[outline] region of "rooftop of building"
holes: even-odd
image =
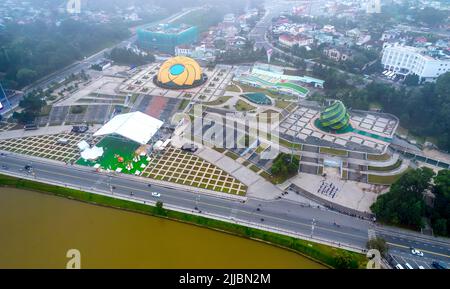
[[[184,24],[180,24],[174,25],[176,24],[172,24],[162,23],[164,24],[160,24],[153,26],[145,27],[144,30],[147,31],[156,33],[173,34],[178,34],[191,28],[195,26]]]
[[[442,49],[442,48],[431,45],[427,47],[417,47],[405,45],[402,45],[398,43],[390,43],[386,45],[388,46],[386,47],[392,47],[413,53],[417,53],[429,59],[441,60],[450,61],[450,51],[447,49]]]

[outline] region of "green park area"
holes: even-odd
[[[259,105],[271,105],[272,103],[272,102],[264,93],[258,92],[254,92],[256,93],[248,93],[241,95],[243,97],[249,101]]]
[[[255,109],[257,108],[253,106],[242,100],[238,100],[236,103],[235,107],[237,111],[250,111]]]
[[[135,152],[139,147],[139,145],[135,143],[118,137],[108,136],[101,140],[96,146],[104,148],[104,154],[98,159],[94,161],[87,161],[81,158],[75,163],[82,165],[101,168],[101,169],[120,172],[128,174],[140,174],[148,164],[147,156],[136,155]]]

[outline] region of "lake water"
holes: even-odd
[[[70,249],[76,249],[81,252],[81,268],[325,268],[322,265],[295,253],[274,246],[187,224],[120,210],[96,206],[36,192],[4,188],[0,188],[0,268],[65,268],[67,263],[66,252]]]

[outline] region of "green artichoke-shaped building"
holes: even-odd
[[[349,125],[350,116],[344,104],[340,101],[335,101],[334,103],[326,108],[321,112],[319,121],[322,128],[326,130],[343,131],[347,129]]]

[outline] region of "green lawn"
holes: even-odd
[[[238,100],[236,103],[235,107],[237,111],[250,111],[255,109],[257,108],[253,106],[242,100]]]
[[[183,99],[180,104],[178,108],[178,110],[184,110],[186,108],[190,101],[189,99]]]
[[[388,166],[382,167],[378,167],[370,166],[369,165],[368,170],[373,171],[385,171],[385,172],[394,170],[400,167],[402,163],[402,162],[399,158],[395,164]]]
[[[228,151],[224,154],[234,160],[238,159],[240,157],[234,153],[233,153],[229,151]]]
[[[147,165],[148,163],[145,156],[137,156],[137,160],[136,163],[133,159],[135,156],[135,150],[140,146],[133,142],[115,137],[108,136],[102,139],[96,146],[104,148],[104,154],[98,160],[94,161],[87,161],[81,158],[76,162],[78,164],[92,167],[99,163],[102,169],[114,171],[118,168],[122,168],[122,173],[130,174],[134,174],[137,170],[141,172],[143,171],[142,165]],[[126,168],[129,163],[133,167],[129,170]],[[122,157],[124,161],[119,163],[119,157]]]
[[[258,173],[261,169],[258,167],[254,165],[251,165],[250,168],[253,172]]]
[[[290,105],[294,102],[292,102],[283,100],[276,100],[275,103],[275,107],[279,108],[280,109],[285,109]]]
[[[278,140],[280,145],[285,147],[287,148],[291,148],[293,147],[294,149],[301,150],[302,148],[302,144],[298,143],[294,143],[282,138],[279,138]],[[277,140],[273,140],[274,142]]]
[[[347,156],[349,152],[341,150],[332,148],[328,148],[322,147],[320,149],[320,153],[328,154],[330,155]]]
[[[237,93],[241,92],[241,91],[237,85],[232,84],[228,86],[227,86],[225,90],[226,91],[235,92],[239,92]]]
[[[222,96],[213,101],[207,102],[202,103],[205,105],[215,106],[218,105],[221,105],[228,101],[228,100],[232,98],[232,96]]]
[[[368,182],[370,183],[377,184],[390,185],[394,183],[396,181],[404,174],[411,169],[409,168],[403,172],[399,174],[390,176],[384,176],[372,175],[368,175]]]
[[[392,157],[388,154],[386,153],[382,155],[378,155],[368,154],[367,157],[368,160],[379,161],[385,161],[391,158]]]

